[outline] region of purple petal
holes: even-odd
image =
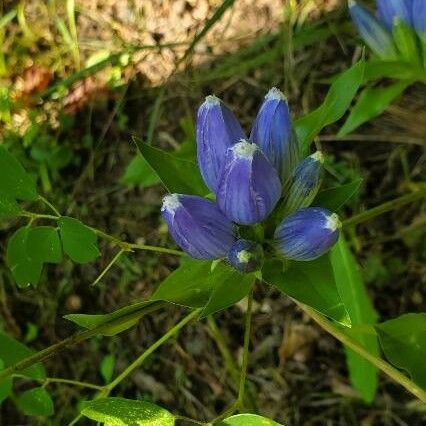
[[[362,6],[353,0],[349,0],[349,9],[353,22],[357,27],[360,34],[363,39],[373,52],[382,59],[387,60],[397,59],[397,55],[391,35],[381,24],[377,19],[366,7]]]
[[[176,243],[181,248],[192,257],[200,259],[216,259],[225,257],[229,250],[235,240],[235,227],[218,208],[216,204],[201,197],[186,195],[172,194],[166,196],[163,201],[162,211],[162,215],[169,227],[169,231]]]
[[[276,169],[283,182],[291,175],[299,159],[299,147],[294,133],[287,101],[284,95],[276,88],[272,88],[267,94],[254,122],[250,137],[250,141],[257,144],[265,155]]]
[[[245,136],[244,132],[234,114],[222,103],[220,99],[214,96],[207,96],[205,102],[200,106],[197,116],[197,128],[196,132],[197,148],[197,155],[199,167],[204,180],[207,185],[212,191],[216,192],[218,179],[222,170],[227,149]]]
[[[263,263],[263,258],[264,256],[262,247],[258,243],[248,240],[240,239],[235,242],[232,246],[228,254],[228,259],[230,263],[234,268],[243,273],[247,273],[255,271],[260,269]]]
[[[327,252],[336,242],[339,235],[341,224],[337,215],[325,209],[313,207],[309,208],[301,209],[284,219],[275,232],[275,241],[278,251],[286,258],[299,261],[307,261],[316,259]]]
[[[271,213],[280,198],[281,192],[281,184],[276,171],[257,146],[246,141],[241,141],[228,150],[225,162],[225,166],[219,181],[217,196],[217,202],[219,207],[229,219],[239,224],[247,225],[254,224],[263,220]]]

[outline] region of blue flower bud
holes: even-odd
[[[192,257],[199,259],[217,259],[226,256],[228,252],[235,240],[235,227],[218,208],[214,203],[198,196],[172,194],[164,197],[161,211],[164,219],[168,225],[169,231],[178,246]]]
[[[231,265],[240,272],[245,273],[249,273],[261,269],[263,262],[264,254],[261,245],[255,242],[247,240],[241,239],[235,242],[232,246],[228,254],[228,259]]]
[[[207,96],[205,101],[200,107],[197,114],[196,134],[198,163],[201,173],[206,184],[213,192],[216,192],[218,179],[222,169],[227,149],[241,139],[245,138],[245,134],[237,119],[230,109],[225,106],[220,99],[214,96]]]
[[[341,222],[336,214],[322,208],[313,207],[301,209],[284,219],[282,223],[277,228],[275,232],[275,241],[277,249],[283,256],[289,259],[300,261],[307,261],[316,259],[328,251],[336,242],[340,233]]]
[[[267,94],[254,122],[250,137],[250,141],[258,145],[277,171],[284,183],[292,173],[299,160],[299,149],[296,137],[294,133],[289,109],[287,101],[281,91],[276,88],[272,88]]]
[[[320,186],[320,181],[322,169],[322,165],[324,161],[324,157],[320,151],[318,151],[308,157],[299,164],[295,170],[290,182],[285,203],[285,213],[289,214],[301,208],[309,206],[315,197]]]
[[[361,36],[365,42],[378,57],[385,60],[390,60],[397,59],[397,55],[391,34],[384,28],[376,18],[368,9],[352,0],[349,0],[349,8],[352,20],[357,27]]]
[[[404,22],[410,26],[412,22],[411,15],[411,0],[377,0],[378,14],[380,20],[386,28],[391,32],[394,24],[395,18],[400,18]]]
[[[412,21],[413,27],[416,31],[420,38],[425,42],[426,36],[426,0],[412,0]]]
[[[256,144],[243,140],[227,150],[224,169],[219,181],[217,193],[217,202],[219,207],[229,219],[239,224],[250,225],[261,221],[269,215],[279,200],[281,193],[281,184],[277,172]]]

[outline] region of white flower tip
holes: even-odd
[[[268,92],[265,97],[266,100],[282,100],[287,101],[287,99],[285,95],[277,88],[276,87],[272,87]]]
[[[256,151],[257,151],[258,147],[256,144],[248,142],[247,140],[243,139],[242,139],[231,148],[236,157],[239,158],[251,159]]]
[[[171,213],[173,213],[182,205],[179,199],[179,195],[177,194],[168,194],[170,195],[166,195],[163,199],[163,204],[161,209],[162,211],[166,210],[170,212]]]
[[[239,262],[245,264],[249,262],[252,256],[252,255],[249,251],[245,250],[241,250],[241,251],[237,253],[237,258]]]
[[[327,217],[325,228],[330,230],[333,232],[342,227],[342,224],[340,220],[338,215],[335,213],[334,213]]]
[[[215,106],[220,105],[220,99],[214,95],[207,95],[205,99],[204,105],[209,108]]]
[[[354,0],[348,0],[348,5],[350,8],[354,6],[356,6],[356,1]]]
[[[316,161],[321,162],[319,163],[323,164],[325,160],[325,158],[322,152],[321,151],[317,151],[310,156],[310,157]]]

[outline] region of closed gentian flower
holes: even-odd
[[[250,137],[250,141],[258,145],[262,151],[276,169],[283,182],[290,176],[299,160],[299,150],[297,140],[293,130],[291,118],[287,100],[280,90],[276,88],[272,88],[267,94],[254,122]]]
[[[164,196],[161,212],[163,217],[167,223],[171,234],[178,246],[192,257],[200,259],[218,259],[226,256],[235,240],[235,227],[232,223],[218,208],[216,204],[201,197],[195,196],[175,194]]]
[[[426,40],[426,0],[412,0],[412,21],[413,27],[421,39],[425,42]]]
[[[248,240],[240,239],[235,242],[232,246],[228,254],[228,259],[231,265],[240,272],[245,273],[253,272],[260,269],[263,263],[264,253],[261,245],[255,242]]]
[[[227,149],[241,139],[246,137],[238,121],[230,109],[227,108],[220,99],[215,96],[207,96],[205,101],[200,107],[197,114],[196,135],[198,164],[204,180],[208,187],[214,192],[216,191],[218,178],[222,169]]]
[[[298,165],[295,170],[289,185],[285,202],[285,213],[289,214],[301,208],[309,206],[317,193],[320,186],[322,167],[324,160],[323,154],[319,151],[309,156]]]
[[[390,60],[397,59],[397,55],[391,34],[386,29],[368,9],[353,0],[349,0],[349,8],[352,20],[357,27],[361,36],[365,42],[377,56],[385,60]]]
[[[265,219],[274,208],[280,197],[282,187],[277,172],[256,144],[243,140],[227,150],[224,168],[219,181],[217,193],[217,202],[219,207],[229,219],[239,224],[248,225],[257,223]]]
[[[391,32],[394,24],[395,18],[399,18],[408,25],[411,26],[412,21],[411,6],[412,0],[377,0],[378,14],[380,20],[386,28]]]
[[[312,207],[301,209],[284,219],[282,223],[277,228],[275,232],[275,243],[278,251],[286,258],[298,261],[308,261],[316,259],[327,252],[337,241],[341,227],[341,223],[337,215],[323,208]]]

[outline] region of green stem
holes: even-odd
[[[240,374],[238,368],[230,351],[224,337],[212,316],[207,317],[208,331],[214,341],[218,347],[221,354],[225,362],[226,369],[227,369],[233,381],[236,385],[237,389],[239,384]]]
[[[251,332],[252,309],[253,303],[253,287],[248,296],[248,303],[245,321],[244,344],[243,349],[243,353],[241,370],[240,377],[238,397],[237,401],[240,406],[244,404],[244,398],[247,373],[248,366],[249,348]]]
[[[120,374],[110,383],[104,387],[107,395],[118,385],[143,364],[144,361],[156,350],[170,339],[176,334],[187,324],[200,314],[202,310],[200,307],[200,309],[196,309],[186,316],[178,323],[175,325],[153,344],[148,348],[131,364]]]
[[[40,201],[41,201],[47,206],[54,212],[56,216],[60,217],[62,215],[59,212],[52,203],[50,203],[47,199],[40,195],[38,197]]]
[[[89,388],[90,389],[100,390],[103,389],[103,386],[97,385],[91,383],[74,380],[61,378],[49,377],[42,379],[35,379],[19,374],[13,374],[12,377],[30,380],[35,380],[44,386],[46,386],[52,383],[68,384],[73,386]]]
[[[122,247],[117,254],[116,252],[116,254],[108,264],[98,276],[92,283],[91,285],[92,287],[97,285],[105,275],[118,260],[119,258],[125,251]]]
[[[147,314],[155,311],[167,305],[167,302],[152,302],[151,304],[143,306],[137,311],[119,317],[88,330],[81,331],[71,336],[24,359],[23,360],[0,371],[0,380],[6,378],[35,364],[44,361],[65,349],[73,346],[102,333],[112,327],[116,327],[129,322],[133,320],[138,319]]]
[[[419,190],[384,203],[378,206],[361,213],[343,221],[343,226],[353,226],[371,219],[377,216],[387,212],[395,209],[404,205],[420,199],[426,196],[426,189]]]
[[[395,368],[382,359],[371,354],[357,342],[351,338],[322,315],[309,306],[296,302],[303,310],[307,314],[318,324],[325,330],[346,346],[354,351],[367,360],[376,367],[397,382],[423,402],[426,403],[426,392],[418,386],[407,377]]]

